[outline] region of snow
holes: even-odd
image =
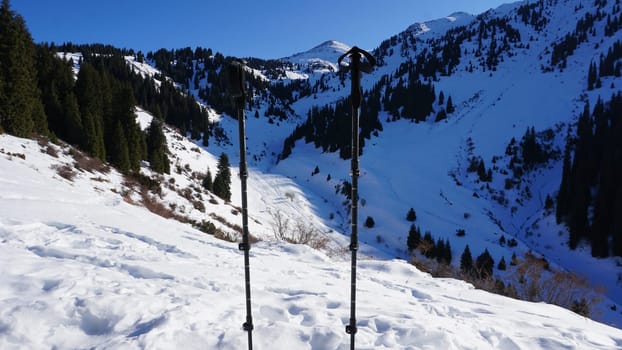
[[[80,67],[80,63],[83,57],[81,53],[72,53],[60,52],[56,54],[62,59],[67,61],[71,60],[72,62],[72,70],[74,74],[74,76],[77,76]]]
[[[407,32],[412,32],[416,35],[420,35],[424,34],[428,35],[443,34],[448,30],[455,27],[468,24],[475,19],[475,16],[464,12],[456,12],[446,17],[420,23],[415,23],[406,29]]]
[[[352,48],[351,47],[343,43],[333,40],[329,40],[305,52],[298,53],[282,59],[283,60],[309,67],[314,71],[322,73],[334,72],[338,70],[337,61],[340,56]],[[290,79],[296,79],[293,77],[287,77]]]
[[[78,171],[72,181],[59,177],[53,167],[72,161],[58,146],[40,146],[34,141],[0,135],[0,312],[0,349],[63,349],[86,348],[113,349],[241,349],[246,347],[246,334],[241,328],[245,316],[242,254],[235,243],[221,241],[174,220],[161,218],[122,199],[122,177],[114,171],[107,174]],[[622,331],[584,318],[555,306],[517,301],[480,291],[461,281],[433,278],[401,260],[363,259],[359,261],[357,315],[359,331],[356,338],[358,349],[610,349],[622,347]],[[251,249],[252,311],[255,328],[253,335],[257,349],[349,349],[349,336],[343,331],[349,317],[349,262],[302,246],[263,241]],[[40,150],[51,147],[59,151],[58,159]]]
[[[585,91],[588,64],[597,60],[617,39],[598,35],[577,48],[564,71],[542,72],[549,63],[551,45],[575,29],[576,21],[595,9],[585,6],[577,10],[579,1],[546,2],[545,16],[551,21],[540,33],[516,18],[514,11],[526,2],[507,4],[479,16],[488,19],[507,16],[511,26],[520,32],[522,45],[511,47],[512,55],[504,54],[496,70],[483,69],[479,64],[477,40],[463,42],[461,63],[450,76],[440,76],[433,83],[437,94],[443,90],[446,99],[450,94],[457,111],[440,123],[433,123],[434,113],[427,122],[414,123],[404,120],[388,122],[391,117],[384,113],[379,114],[384,130],[367,141],[361,160],[360,196],[366,203],[360,207],[359,221],[370,215],[377,225],[373,229],[360,228],[361,241],[366,243],[365,254],[379,258],[410,257],[406,250],[406,239],[410,223],[403,219],[411,206],[418,212],[417,226],[432,232],[435,239],[450,238],[456,267],[459,263],[457,258],[467,244],[476,255],[488,248],[497,263],[503,256],[507,262],[513,253],[520,256],[530,251],[545,257],[557,269],[588,276],[593,285],[602,287],[602,302],[594,307],[593,318],[618,327],[622,326],[622,286],[620,279],[622,258],[593,259],[585,247],[571,253],[567,246],[567,230],[541,211],[547,195],[555,196],[561,176],[561,159],[553,161],[543,168],[525,177],[533,195],[530,199],[521,198],[519,191],[504,189],[505,175],[496,170],[491,188],[509,198],[509,205],[499,205],[482,184],[466,173],[469,156],[481,156],[490,168],[494,156],[504,157],[506,147],[512,138],[519,140],[529,126],[541,131],[550,128],[556,132],[555,146],[563,151],[567,127],[572,126],[587,100],[593,107],[599,96],[606,99],[618,90],[609,86],[620,86],[619,78],[606,78],[600,90]],[[298,141],[290,157],[276,164],[273,157],[264,157],[253,164],[257,173],[289,178],[308,201],[313,213],[332,230],[347,235],[349,231],[348,216],[343,204],[345,197],[335,194],[335,186],[349,179],[349,162]],[[402,43],[396,44],[382,66],[362,78],[363,89],[370,89],[385,74],[392,75],[400,65],[428,47],[429,41],[442,36],[450,29],[460,26],[478,29],[476,16],[455,12],[448,17],[412,25],[404,34],[416,33],[416,46],[401,50]],[[282,141],[299,121],[286,121],[276,126],[249,118],[248,133],[252,153],[277,154],[282,150]],[[331,104],[350,93],[335,74],[327,73],[322,76],[327,87],[326,91],[297,101],[291,106],[297,116],[304,116],[311,107]],[[516,239],[519,245],[514,249],[498,243],[501,236]],[[236,139],[235,126],[223,118],[223,125],[232,139]],[[466,229],[467,237],[463,239],[454,237],[457,229]],[[486,53],[490,44],[490,37],[479,49]],[[319,79],[317,73],[308,75],[311,85]],[[495,270],[495,277],[506,278],[510,274]],[[595,24],[598,34],[603,32],[603,21]],[[499,163],[499,169],[507,168],[508,162],[507,158]],[[310,175],[316,165],[320,170],[320,174]],[[473,140],[473,150],[468,149],[467,140]],[[471,62],[475,68],[472,72],[467,69]]]
[[[614,259],[593,260],[585,247],[569,253],[564,229],[550,216],[542,215],[542,198],[557,191],[561,168],[559,160],[526,177],[534,197],[519,204],[500,206],[466,169],[469,156],[481,156],[489,167],[492,156],[502,156],[511,137],[520,138],[528,127],[561,130],[554,143],[563,150],[565,131],[587,102],[611,96],[614,79],[604,80],[603,89],[587,92],[584,85],[588,64],[611,46],[615,38],[591,39],[576,50],[564,72],[541,72],[549,57],[550,43],[564,36],[589,9],[574,11],[573,1],[548,3],[551,22],[542,34],[515,20],[510,21],[531,49],[513,48],[513,56],[505,56],[495,72],[481,70],[473,53],[478,44],[465,42],[462,62],[450,77],[441,76],[434,83],[436,91],[451,95],[457,111],[441,123],[384,122],[389,117],[382,113],[383,132],[367,141],[361,160],[359,221],[371,215],[377,224],[373,229],[360,227],[357,349],[622,349],[622,331],[547,304],[522,302],[475,290],[470,284],[450,279],[434,279],[406,263],[405,241],[410,223],[403,219],[410,206],[417,210],[417,225],[437,238],[451,238],[454,262],[467,243],[475,255],[487,248],[496,260],[529,251],[546,256],[553,267],[589,275],[593,284],[606,286],[601,304],[595,306],[594,317],[602,322],[621,327],[622,287],[616,280],[622,261]],[[184,224],[159,217],[136,205],[141,197],[127,188],[120,174],[78,171],[71,181],[60,176],[58,168],[75,162],[59,147],[57,159],[36,143],[0,134],[0,349],[88,348],[159,349],[179,348],[236,349],[246,348],[246,334],[240,329],[245,317],[242,255],[236,244],[219,241]],[[327,90],[291,104],[296,116],[271,125],[247,111],[250,233],[262,240],[250,251],[255,345],[264,349],[348,349],[349,337],[343,330],[349,319],[349,217],[334,187],[349,179],[349,162],[298,141],[289,159],[275,162],[284,140],[312,106],[333,103],[350,92],[333,73],[338,57],[350,47],[330,40],[307,52],[285,58],[296,67],[285,72],[285,79],[326,79]],[[208,109],[210,121],[217,121],[231,140],[203,147],[165,128],[172,164],[160,201],[193,221],[210,220],[221,230],[232,231],[210,214],[239,225],[240,187],[233,181],[231,204],[203,192],[204,213],[196,209],[178,192],[197,185],[194,173],[214,172],[220,152],[229,154],[234,180],[238,171],[237,121]],[[274,240],[273,212],[280,211],[287,219],[313,227],[331,242],[323,252]],[[475,16],[457,12],[445,18],[414,25],[408,29],[423,41],[443,35],[448,29],[473,23]],[[397,48],[374,73],[362,76],[363,89],[369,89],[385,74],[392,74],[399,64],[427,46],[419,44],[403,53]],[[484,14],[488,17],[510,15],[521,3],[504,5]],[[127,56],[127,63],[149,77],[158,71]],[[138,108],[136,118],[144,130],[153,116]],[[500,235],[519,240],[514,250],[498,244]],[[503,189],[503,177],[495,172],[492,189]],[[468,235],[461,239],[453,237],[457,228],[465,229]],[[509,200],[521,199],[517,191],[506,191]],[[76,74],[80,54],[65,54],[72,57]],[[465,69],[471,60],[477,68],[472,73]],[[254,69],[251,74],[268,80],[262,72]],[[316,165],[321,173],[311,175]]]

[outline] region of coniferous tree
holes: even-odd
[[[416,228],[413,223],[410,227],[407,239],[407,246],[409,251],[412,251],[418,247],[421,240],[421,234],[419,228]]]
[[[104,92],[104,83],[101,76],[91,64],[83,62],[77,77],[74,89],[80,108],[80,112],[82,116],[82,126],[84,131],[81,145],[84,150],[91,155],[100,159],[106,160],[106,149],[104,128],[105,110],[111,107],[105,105],[106,90]],[[108,120],[109,126],[111,132],[114,125],[111,120]],[[107,143],[114,142],[110,137]],[[67,118],[60,117],[61,121]],[[69,93],[67,98],[71,98]]]
[[[148,159],[152,170],[159,173],[170,173],[170,161],[167,155],[168,151],[166,139],[162,129],[162,122],[159,118],[154,117],[147,131],[147,147]]]
[[[446,110],[447,114],[450,114],[454,112],[455,110],[455,108],[453,104],[451,96],[448,96],[447,101]]]
[[[444,246],[443,257],[444,262],[448,265],[452,263],[451,262],[453,258],[452,251],[450,243],[451,242],[447,239]]]
[[[127,140],[121,122],[117,120],[113,130],[112,137],[117,141],[110,143],[108,153],[110,158],[110,162],[118,168],[122,172],[126,173],[131,170],[131,166]]]
[[[439,238],[436,243],[433,250],[433,256],[439,264],[440,263],[444,261],[445,249],[445,241]]]
[[[83,145],[83,130],[82,121],[77,100],[73,94],[68,95],[63,97],[62,107],[63,115],[63,126],[64,132],[58,135],[60,137],[67,142],[79,146]]]
[[[561,183],[558,192],[557,197],[556,216],[556,220],[558,224],[565,220],[568,214],[569,210],[569,205],[568,201],[571,196],[571,168],[572,170],[570,155],[571,155],[570,144],[570,137],[568,134],[564,153],[563,166]]]
[[[217,172],[213,184],[214,194],[226,201],[230,201],[231,197],[231,189],[230,191],[231,180],[230,165],[228,157],[225,153],[221,153],[217,166]]]
[[[472,256],[468,245],[467,244],[461,256],[460,263],[460,271],[464,273],[470,275],[472,274],[474,269]]]
[[[589,175],[593,173],[592,159],[591,155],[593,140],[591,119],[589,113],[589,108],[586,106],[584,113],[579,119],[577,130],[578,139],[573,162],[571,174],[571,179],[572,197],[570,198],[568,226],[570,235],[569,238],[569,245],[571,249],[575,249],[581,239],[588,237],[588,222],[587,218],[588,208],[591,200],[590,189],[591,180]]]
[[[499,269],[497,270],[505,271],[507,267],[506,268],[506,263],[504,257],[502,257],[498,264],[497,268]]]
[[[597,79],[597,70],[595,62],[591,62],[589,67],[588,74],[588,90],[593,90]]]
[[[146,145],[144,133],[140,129],[136,121],[136,116],[134,112],[135,104],[134,96],[132,90],[127,86],[116,86],[113,92],[112,101],[112,116],[121,123],[127,142],[128,152],[130,164],[130,170],[134,171],[138,171],[140,167],[140,161],[146,158]]]
[[[486,248],[485,251],[477,257],[476,262],[476,267],[480,278],[487,278],[492,277],[493,270],[494,264],[494,260]]]
[[[37,85],[37,75],[35,63],[35,47],[29,32],[22,17],[13,12],[8,0],[3,0],[0,9],[0,79],[3,83],[0,93],[0,125],[8,133],[21,137],[29,137],[33,131],[43,131],[47,130],[46,118],[44,114],[40,99],[40,92]]]

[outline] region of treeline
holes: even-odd
[[[114,75],[83,61],[76,81],[73,75],[71,62],[63,61],[46,45],[35,46],[22,17],[12,11],[8,0],[3,0],[0,10],[0,102],[0,127],[8,133],[21,137],[31,137],[34,133],[60,138],[79,147],[94,157],[110,162],[124,172],[138,171],[141,160],[151,160],[155,171],[168,172],[168,164],[166,143],[159,123],[154,123],[147,134],[142,132],[136,122],[134,111],[136,103],[131,85],[126,81],[116,79]]]
[[[323,152],[334,152],[339,151],[339,156],[343,159],[351,158],[352,113],[350,101],[347,97],[338,101],[333,105],[328,105],[321,107],[314,106],[308,111],[306,121],[296,127],[292,134],[285,139],[283,150],[279,157],[281,160],[287,158],[291,153],[297,140],[304,139],[306,143],[314,143],[315,147],[322,148]],[[380,96],[379,85],[370,92],[365,92],[361,107],[360,118],[359,148],[361,155],[365,144],[365,139],[369,139],[374,132],[382,131],[382,125],[378,117],[380,109]]]
[[[608,13],[603,8],[606,3],[600,3],[595,13],[586,13],[583,18],[579,19],[576,24],[574,32],[566,34],[562,40],[552,46],[551,59],[551,68],[558,66],[562,69],[566,67],[567,58],[572,55],[579,45],[587,41],[589,36],[596,36],[596,28],[595,23],[607,18],[607,23],[605,29],[605,36],[612,36],[621,28],[620,19],[615,17],[610,17],[621,10],[619,5],[614,6],[614,14]]]
[[[581,241],[587,241],[591,247],[591,252],[594,257],[622,256],[622,137],[622,93],[618,92],[607,103],[599,99],[591,113],[588,104],[579,118],[576,137],[569,139],[565,149],[562,178],[557,198],[556,218],[558,222],[567,224],[569,231],[569,247],[574,250]]]
[[[609,76],[620,77],[622,76],[622,62],[619,61],[622,59],[622,41],[616,41],[608,50],[606,55],[601,54],[598,66],[595,62],[591,62],[588,71],[587,81],[588,85],[587,89],[592,90],[597,89],[602,87],[601,77],[605,77]]]
[[[512,26],[507,18],[489,18],[481,14],[470,26],[459,26],[448,30],[443,36],[423,42],[418,39],[418,33],[408,30],[382,42],[374,53],[378,61],[382,64],[385,56],[392,56],[398,49],[402,57],[410,57],[416,67],[416,71],[424,78],[436,79],[438,75],[447,76],[453,73],[463,57],[469,52],[463,49],[462,45],[466,42],[477,42],[477,47],[470,52],[477,60],[477,64],[484,70],[494,70],[502,60],[503,54],[511,55],[511,46],[522,47],[520,32]],[[426,46],[414,56],[418,44]],[[475,68],[471,62],[467,69],[472,72]]]

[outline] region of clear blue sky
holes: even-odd
[[[375,48],[385,39],[400,32],[413,23],[443,17],[457,11],[478,14],[512,0],[324,0],[123,0],[11,0],[12,8],[23,16],[33,37],[36,42],[48,42],[101,43],[148,52],[161,48],[204,47],[229,55],[241,57],[279,58],[309,49],[327,40],[335,40],[369,49]]]

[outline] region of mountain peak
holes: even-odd
[[[348,51],[351,47],[348,45],[335,40],[328,40],[304,52],[300,52],[288,57],[284,58],[286,60],[298,63],[301,61],[306,61],[310,59],[319,59],[331,62],[336,62],[339,56]]]
[[[433,33],[439,33],[444,32],[453,27],[466,24],[472,21],[475,17],[474,15],[464,12],[455,12],[445,17],[434,20],[427,21],[423,22],[418,22],[413,24],[406,29],[407,32],[412,32],[416,35],[419,35],[430,32]]]
[[[288,57],[283,58],[283,60],[298,64],[304,65],[309,67],[315,71],[321,71],[330,70],[335,71],[337,68],[337,61],[340,56],[351,48],[350,46],[335,40],[328,40],[307,51],[298,53]]]

